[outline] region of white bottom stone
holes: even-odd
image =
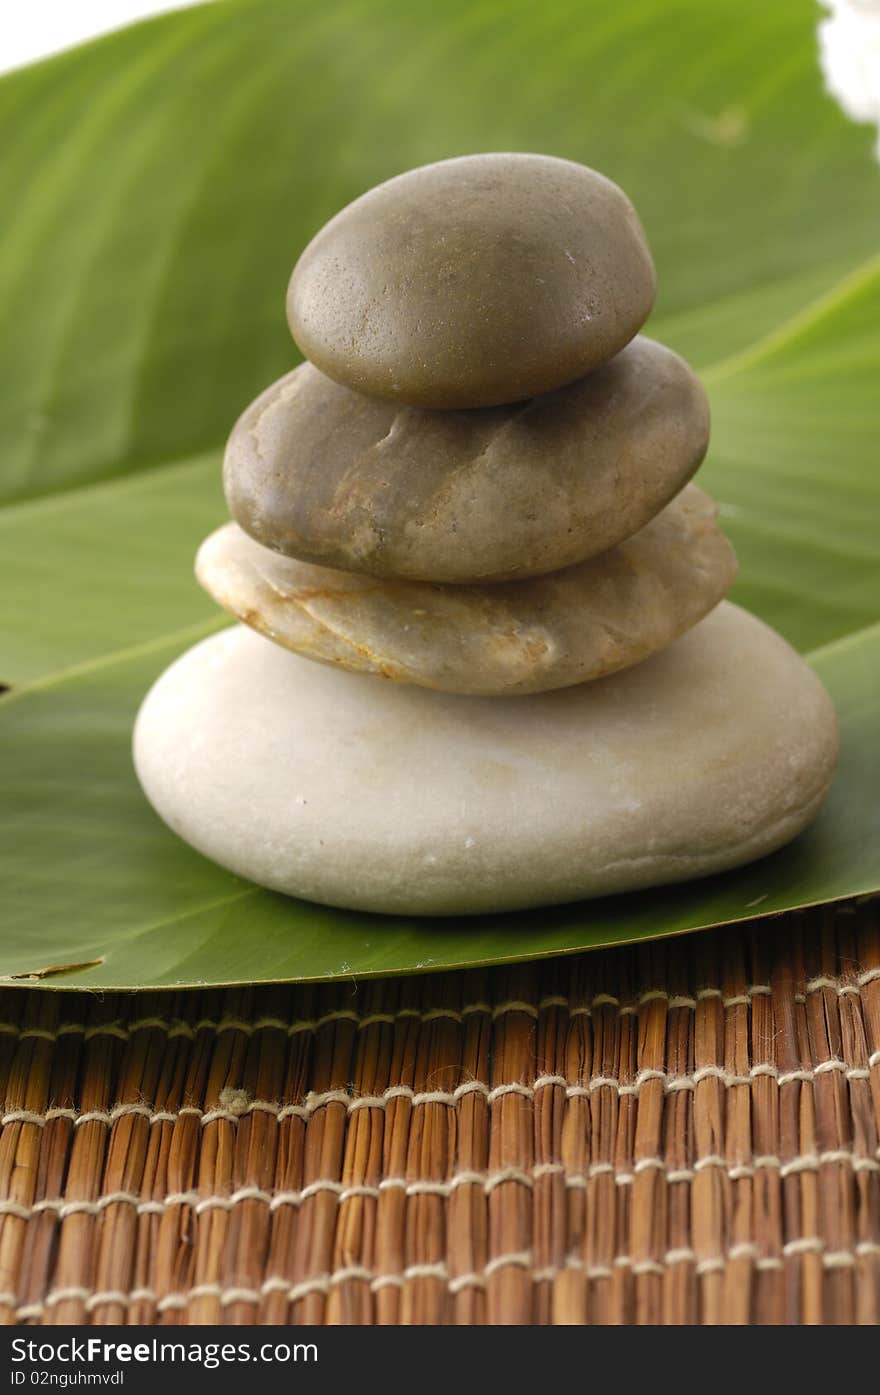
[[[466,697],[408,687],[319,665],[293,654],[242,626],[223,631],[186,652],[161,676],[144,701],[134,732],[135,763],[143,788],[159,815],[187,842],[230,870],[269,888],[323,903],[378,912],[421,914],[492,912],[560,902],[692,878],[744,864],[789,842],[813,818],[830,784],[837,755],[837,723],[830,699],[815,674],[774,631],[738,607],[725,603],[662,653],[620,674],[569,689],[515,698]]]

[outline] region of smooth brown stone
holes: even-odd
[[[582,164],[541,155],[504,153],[467,156],[421,167],[385,182],[348,205],[318,232],[296,263],[288,289],[287,308],[290,329],[303,354],[329,376],[351,388],[415,406],[442,409],[482,407],[517,401],[556,389],[589,372],[618,352],[642,326],[654,302],[655,270],[643,230],[629,199],[613,182]]]
[[[716,526],[714,504],[692,484],[641,531],[604,555],[557,573],[519,582],[470,587],[387,581],[313,566],[274,554],[253,541],[234,523],[223,527],[204,541],[195,564],[199,581],[225,609],[280,644],[317,661],[406,683],[463,694],[492,695],[535,693],[598,678],[634,664],[661,649],[701,619],[727,592],[737,571],[734,550]]]
[[[397,406],[342,388],[311,365],[303,365],[269,388],[248,407],[231,434],[224,466],[225,489],[232,515],[247,533],[274,550],[322,565],[380,576],[453,583],[510,580],[554,571],[598,554],[638,530],[680,490],[704,458],[710,419],[704,390],[686,363],[671,351],[641,336],[601,369],[556,392],[515,406],[468,412],[432,412]]]

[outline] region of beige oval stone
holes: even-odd
[[[833,706],[816,675],[773,630],[727,602],[662,653],[612,678],[512,701],[464,697],[387,684],[310,663],[238,625],[212,637],[179,658],[158,681],[143,704],[135,729],[135,763],[147,797],[168,824],[194,847],[239,875],[292,896],[368,911],[428,915],[498,912],[686,880],[741,865],[789,842],[813,818],[829,786],[838,752]]]
[[[518,582],[472,587],[389,581],[320,568],[275,554],[256,543],[234,524],[224,526],[203,543],[195,565],[200,582],[224,608],[273,640],[312,659],[404,683],[472,695],[514,695],[570,686],[628,667],[670,643],[718,603],[732,584],[737,567],[733,548],[715,524],[715,506],[698,487],[691,485],[637,534],[601,556],[553,574]]]
[[[644,233],[629,199],[611,180],[578,163],[535,154],[502,153],[467,156],[421,167],[385,182],[351,203],[322,228],[300,256],[291,278],[286,305],[291,331],[303,354],[331,377],[356,390],[416,406],[441,409],[481,407],[516,401],[553,390],[591,371],[621,349],[643,325],[655,297],[655,273]]]
[[[638,338],[604,367],[560,391],[514,407],[465,412],[429,412],[396,406],[341,388],[309,364],[300,367],[268,389],[245,412],[229,437],[223,479],[232,515],[249,534],[276,551],[326,566],[384,576],[452,583],[507,580],[555,571],[603,551],[638,530],[680,490],[702,461],[708,441],[709,415],[705,392],[683,359],[650,339]]]

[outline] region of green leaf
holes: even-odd
[[[530,913],[461,919],[422,920],[340,912],[262,891],[211,864],[172,835],[147,807],[130,769],[131,726],[140,698],[154,674],[201,631],[179,636],[172,645],[150,646],[5,699],[0,735],[9,799],[0,811],[0,847],[15,846],[15,870],[4,909],[3,980],[73,965],[42,980],[58,987],[157,987],[385,974],[533,957],[677,933],[875,889],[880,835],[880,744],[877,739],[876,680],[880,665],[880,625],[817,653],[814,662],[835,700],[842,726],[843,760],[831,795],[813,828],[786,849],[732,874],[633,895]]]
[[[876,466],[880,405],[877,376],[880,365],[880,259],[878,254],[801,313],[749,348],[718,364],[704,375],[711,395],[714,425],[711,458],[700,478],[721,502],[722,522],[737,547],[741,570],[735,598],[775,624],[798,649],[806,651],[874,622],[880,613],[880,475]]]
[[[14,689],[0,704],[6,797],[0,810],[0,876],[4,890],[0,974],[8,978],[77,965],[40,980],[58,986],[141,986],[357,975],[530,956],[647,937],[866,892],[880,887],[877,760],[880,749],[880,477],[875,467],[880,410],[880,183],[868,131],[849,125],[820,87],[812,11],[799,0],[666,0],[554,0],[452,0],[432,8],[393,0],[225,0],[159,18],[0,80],[0,193],[13,211],[0,256],[0,678]],[[297,359],[282,314],[286,277],[304,241],[342,204],[378,180],[429,159],[494,147],[545,150],[601,167],[635,198],[655,251],[662,292],[649,331],[686,353],[703,373],[713,402],[713,444],[700,481],[717,496],[742,563],[735,596],[814,657],[843,718],[843,761],[830,799],[814,827],[787,850],[734,874],[680,887],[526,915],[453,922],[390,920],[323,909],[260,892],[203,860],[168,833],[145,804],[130,769],[130,727],[140,696],[174,654],[224,620],[192,581],[192,557],[200,537],[224,517],[218,466],[228,428],[248,399]]]

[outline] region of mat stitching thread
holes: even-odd
[[[880,1172],[880,1160],[838,1148],[784,1160],[772,1155],[758,1155],[749,1163],[730,1164],[717,1153],[697,1158],[691,1167],[673,1168],[661,1157],[647,1156],[636,1161],[632,1171],[616,1170],[611,1163],[599,1162],[578,1173],[567,1173],[562,1163],[538,1163],[528,1169],[507,1167],[488,1172],[464,1170],[444,1180],[384,1178],[377,1184],[344,1184],[335,1179],[319,1179],[297,1190],[270,1191],[251,1185],[225,1195],[204,1195],[195,1189],[169,1193],[162,1199],[150,1199],[133,1192],[116,1191],[94,1199],[46,1198],[30,1204],[7,1200],[0,1201],[0,1216],[9,1215],[25,1221],[43,1213],[54,1213],[61,1220],[72,1214],[98,1215],[112,1205],[130,1205],[140,1214],[162,1214],[178,1206],[191,1206],[197,1215],[215,1209],[230,1211],[249,1199],[266,1205],[273,1211],[288,1206],[298,1207],[317,1193],[335,1193],[340,1204],[355,1198],[380,1199],[384,1191],[401,1190],[407,1197],[423,1195],[449,1197],[462,1186],[481,1187],[486,1194],[509,1182],[531,1188],[544,1177],[560,1176],[567,1189],[583,1188],[597,1176],[612,1175],[617,1185],[630,1185],[640,1173],[651,1170],[664,1173],[669,1183],[692,1181],[699,1172],[710,1166],[724,1171],[732,1181],[752,1178],[762,1171],[778,1171],[780,1178],[841,1163],[856,1171]]]
[[[142,1115],[150,1125],[161,1122],[173,1123],[189,1114],[204,1126],[219,1120],[236,1122],[245,1115],[261,1112],[273,1115],[279,1122],[288,1116],[307,1119],[317,1110],[335,1102],[351,1112],[365,1108],[383,1109],[396,1098],[406,1099],[414,1108],[428,1103],[454,1107],[466,1094],[479,1093],[490,1105],[507,1094],[515,1094],[531,1100],[542,1089],[556,1087],[563,1089],[568,1098],[588,1097],[596,1090],[609,1087],[621,1096],[637,1095],[649,1082],[662,1082],[665,1093],[695,1089],[705,1080],[717,1079],[727,1088],[747,1086],[763,1075],[783,1086],[793,1082],[811,1083],[826,1073],[838,1072],[851,1081],[869,1079],[871,1070],[880,1062],[880,1051],[873,1052],[866,1067],[849,1067],[840,1058],[830,1058],[809,1068],[781,1071],[771,1062],[755,1063],[746,1074],[736,1074],[716,1065],[706,1065],[687,1075],[671,1076],[659,1069],[643,1069],[629,1084],[614,1076],[594,1076],[586,1084],[569,1084],[562,1075],[541,1075],[530,1085],[513,1082],[491,1087],[477,1080],[465,1082],[452,1091],[414,1091],[410,1086],[394,1085],[378,1095],[354,1096],[342,1089],[307,1094],[304,1104],[284,1104],[266,1100],[252,1100],[233,1107],[217,1107],[203,1111],[195,1106],[183,1106],[175,1111],[154,1111],[145,1103],[121,1103],[108,1110],[92,1110],[79,1113],[71,1108],[55,1107],[42,1112],[23,1109],[9,1110],[0,1117],[0,1125],[19,1123],[43,1127],[54,1119],[67,1119],[77,1127],[90,1122],[110,1125],[125,1115]]]
[[[352,1266],[294,1283],[280,1276],[270,1276],[257,1288],[232,1286],[225,1288],[216,1283],[200,1283],[184,1293],[173,1293],[161,1296],[149,1288],[138,1288],[128,1293],[118,1290],[93,1292],[83,1287],[67,1287],[51,1291],[44,1301],[18,1306],[15,1294],[0,1292],[0,1305],[15,1309],[18,1321],[42,1317],[45,1312],[65,1302],[82,1302],[89,1312],[105,1304],[128,1306],[137,1302],[155,1303],[158,1312],[183,1309],[199,1298],[215,1298],[223,1307],[238,1303],[256,1304],[273,1293],[284,1294],[290,1303],[313,1294],[327,1295],[333,1288],[352,1281],[367,1283],[374,1292],[388,1286],[403,1287],[406,1283],[430,1278],[444,1283],[452,1295],[470,1287],[484,1288],[497,1272],[508,1267],[521,1268],[533,1283],[552,1281],[565,1272],[575,1272],[591,1280],[611,1279],[615,1268],[629,1268],[633,1274],[665,1276],[666,1270],[679,1264],[694,1264],[698,1276],[725,1270],[727,1264],[744,1259],[751,1260],[759,1270],[783,1270],[785,1260],[815,1254],[827,1270],[856,1267],[859,1259],[880,1257],[880,1243],[862,1242],[850,1250],[829,1251],[820,1237],[802,1237],[784,1244],[780,1255],[762,1255],[756,1245],[746,1242],[735,1245],[725,1254],[700,1258],[692,1248],[668,1250],[661,1260],[617,1256],[611,1265],[592,1265],[576,1257],[569,1257],[563,1266],[533,1270],[532,1251],[513,1252],[490,1259],[482,1270],[451,1276],[445,1262],[412,1265],[398,1273],[378,1274],[362,1266]]]
[[[671,994],[661,989],[645,989],[631,1004],[610,993],[597,993],[588,1003],[574,1004],[562,994],[547,995],[536,1003],[514,1000],[495,1005],[480,1001],[465,1005],[461,1009],[437,1008],[421,1011],[415,1008],[401,1008],[391,1012],[378,1012],[361,1015],[351,1009],[335,1009],[315,1018],[290,1022],[280,1017],[264,1016],[251,1021],[235,1018],[216,1019],[204,1018],[192,1024],[180,1019],[172,1021],[156,1016],[143,1017],[126,1024],[118,1022],[88,1026],[77,1023],[65,1023],[54,1029],[21,1026],[11,1022],[0,1022],[0,1034],[50,1041],[64,1035],[82,1035],[85,1041],[104,1035],[124,1041],[140,1030],[162,1031],[170,1038],[182,1036],[192,1040],[200,1031],[211,1031],[217,1034],[233,1030],[249,1035],[274,1028],[291,1036],[306,1032],[314,1032],[333,1022],[350,1021],[360,1030],[375,1024],[394,1024],[400,1019],[413,1018],[422,1023],[444,1018],[461,1023],[468,1015],[483,1014],[495,1019],[510,1012],[522,1012],[534,1017],[552,1007],[567,1008],[570,1016],[590,1015],[597,1006],[613,1006],[625,1014],[635,1013],[638,1006],[664,1000],[669,1008],[695,1009],[700,1001],[717,998],[725,1008],[748,1004],[754,996],[771,996],[773,988],[768,984],[749,985],[741,994],[725,995],[719,987],[703,987],[695,995]],[[862,972],[851,982],[820,976],[810,979],[804,988],[807,994],[830,989],[842,996],[852,994],[880,978],[880,966]],[[803,1002],[803,994],[797,994],[795,999]]]

